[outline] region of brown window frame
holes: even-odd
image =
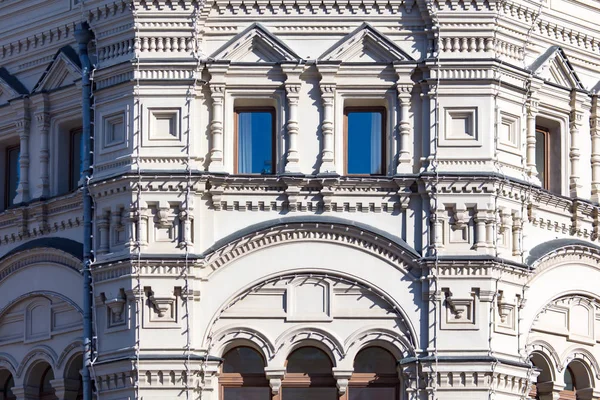
[[[315,348],[324,353],[329,360],[331,367],[330,373],[310,373],[310,374],[286,372],[282,381],[280,394],[272,400],[281,400],[285,388],[336,388],[336,381],[333,375],[333,368],[335,365],[327,353],[317,346],[307,345],[296,348],[288,354],[284,365],[287,371],[289,357],[295,352],[304,348],[309,347]],[[284,396],[282,400],[286,400]]]
[[[550,191],[550,155],[551,157],[550,150],[550,129],[540,126],[536,126],[536,133],[542,133],[545,139],[544,148],[545,159],[544,166],[544,180],[545,181],[541,182],[543,188]]]
[[[401,382],[398,376],[397,372],[380,374],[376,373],[363,373],[353,372],[348,382],[348,393],[347,395],[349,398],[352,388],[373,388],[382,387],[395,389],[395,399],[399,398],[401,387]],[[386,351],[393,357],[392,353],[380,346],[368,346],[361,349],[357,352],[355,358],[362,351],[371,347],[377,347]]]
[[[79,187],[79,183],[81,176],[76,180],[74,180],[75,177],[73,176],[74,172],[73,169],[75,145],[74,144],[74,137],[77,133],[81,133],[81,140],[83,140],[83,130],[80,126],[80,128],[71,129],[69,132],[69,154],[68,167],[69,175],[68,190],[69,192],[77,190]],[[82,159],[83,154],[79,154]],[[82,163],[81,159],[80,162]]]
[[[265,107],[234,107],[234,174],[240,174],[238,167],[239,157],[238,150],[239,152],[239,114],[242,112],[270,112],[272,120],[271,133],[272,146],[271,153],[272,161],[271,172],[270,174],[250,173],[245,173],[243,174],[258,175],[277,175],[277,167],[278,163],[276,158],[277,154],[276,131],[276,111],[274,107],[267,106]]]
[[[264,373],[224,373],[223,370],[224,365],[222,363],[220,374],[218,379],[219,385],[219,399],[225,399],[225,389],[228,388],[255,387],[263,387],[269,389],[269,394],[272,398],[272,392],[268,381]],[[264,365],[268,365],[260,352],[250,346],[244,345],[231,348],[230,350],[241,347],[246,347],[251,349],[261,356]]]
[[[8,203],[12,203],[13,199],[10,199],[10,195],[9,191],[11,173],[10,172],[10,159],[9,155],[11,151],[15,150],[20,151],[20,145],[14,145],[5,147],[5,172],[6,170],[4,185],[4,206],[3,211],[15,205]],[[16,168],[19,169],[20,167],[20,163],[18,158]],[[18,189],[18,183],[17,186]]]
[[[359,106],[350,106],[344,108],[344,175],[353,176],[383,176],[387,175],[387,160],[386,155],[387,145],[386,147],[387,139],[387,111],[386,107],[380,106],[367,106],[363,107]],[[349,159],[348,154],[348,114],[354,112],[380,112],[382,116],[381,149],[381,174],[348,174],[348,163]]]

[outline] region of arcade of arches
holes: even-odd
[[[220,382],[221,398],[225,400],[266,400],[270,399],[297,400],[310,398],[314,400],[332,400],[340,398],[346,400],[396,399],[400,390],[400,382],[396,368],[396,361],[391,353],[380,347],[366,347],[357,354],[354,360],[354,370],[351,376],[346,393],[339,397],[333,373],[333,364],[328,355],[320,349],[310,346],[301,347],[293,351],[288,357],[286,363],[286,372],[280,392],[273,397],[265,373],[265,362],[261,354],[252,348],[242,346],[231,349],[224,355]]]

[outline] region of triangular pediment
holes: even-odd
[[[10,100],[19,97],[23,95],[28,94],[28,91],[17,78],[13,76],[4,68],[0,66],[0,104],[5,104]]]
[[[557,46],[552,46],[544,53],[531,65],[531,69],[534,75],[539,77],[548,82],[570,89],[583,89],[582,85],[563,50]]]
[[[414,59],[401,49],[391,40],[379,32],[368,23],[363,23],[360,27],[343,38],[319,57],[320,61],[340,61],[343,63],[390,63],[396,61],[414,61]]]
[[[232,62],[253,63],[274,63],[288,61],[299,61],[300,57],[284,43],[260,24],[254,23],[233,38],[211,55],[211,58],[218,60],[227,60]]]
[[[69,46],[65,46],[58,51],[53,60],[44,73],[38,82],[35,87],[34,92],[50,91],[70,84],[81,79],[81,68],[78,56],[74,49]]]

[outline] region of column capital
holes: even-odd
[[[275,395],[279,394],[284,376],[286,371],[284,367],[265,367],[265,373],[266,377],[269,381],[270,386],[273,394]]]

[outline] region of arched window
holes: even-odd
[[[400,383],[396,367],[396,359],[391,353],[384,349],[379,347],[367,347],[359,352],[355,358],[354,363],[354,370],[351,378],[349,382],[349,400],[393,400],[398,399]]]
[[[332,374],[332,369],[333,365],[328,355],[318,348],[312,347],[303,347],[296,350],[289,355],[286,364],[286,374],[282,384],[282,400],[337,400],[338,396],[335,381]]]
[[[55,392],[50,382],[54,379],[54,375],[51,367],[49,365],[42,375],[39,390],[39,396],[40,400],[57,400],[56,395],[55,397]]]
[[[222,373],[219,378],[221,390],[221,399],[226,400],[271,400],[270,388],[265,376],[265,362],[261,355],[255,350],[249,347],[237,347],[228,351],[223,357]]]

